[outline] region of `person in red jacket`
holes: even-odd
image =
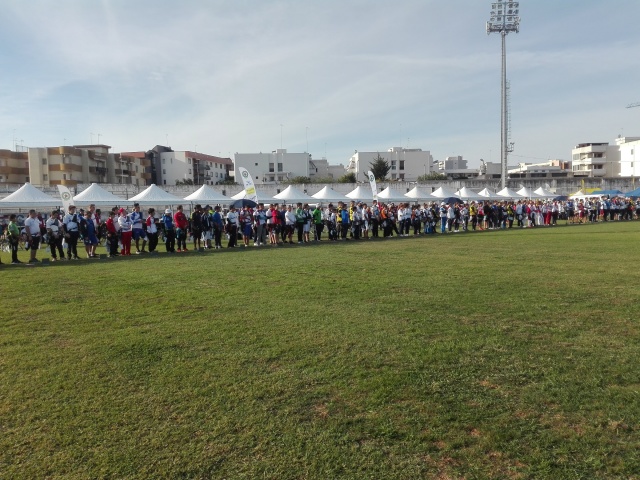
[[[106,244],[109,254],[109,258],[113,258],[117,256],[118,244],[118,233],[116,228],[114,219],[115,217],[115,212],[111,211],[108,218],[105,223],[107,234]]]
[[[175,214],[174,215],[174,222],[176,230],[177,253],[182,251],[187,252],[186,241],[188,225],[188,219],[183,212],[183,206],[179,205]]]

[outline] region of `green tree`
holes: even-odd
[[[386,160],[378,153],[376,158],[370,163],[370,169],[374,176],[377,181],[383,181],[385,180],[390,169],[389,162]]]
[[[184,185],[185,186],[190,185],[194,185],[193,179],[185,179],[183,180],[176,180],[175,185],[178,186]]]
[[[221,180],[215,183],[218,185],[238,185],[238,183],[236,182],[228,176],[223,180]]]
[[[340,183],[356,183],[356,177],[355,173],[351,172],[351,173],[346,174],[339,178],[338,178],[337,182]]]
[[[432,181],[437,180],[446,180],[449,178],[444,174],[443,174],[435,172],[431,172],[430,174],[424,175],[419,176],[417,180],[420,182]]]
[[[312,183],[310,177],[302,176],[298,176],[286,180],[281,183],[290,184],[307,184]]]

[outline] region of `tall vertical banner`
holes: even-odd
[[[245,191],[245,198],[253,201],[257,203],[258,201],[257,192],[252,178],[250,174],[246,169],[242,167],[238,167],[238,170],[242,178]]]
[[[370,171],[368,171],[367,174],[369,178],[370,185],[372,192],[373,200],[377,200],[377,195],[378,195],[376,182],[374,174]]]
[[[72,201],[72,195],[68,187],[61,185],[57,185],[58,190],[62,201],[65,212],[66,213],[68,213],[68,208]]]

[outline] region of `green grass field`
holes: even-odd
[[[66,263],[43,267],[1,267],[2,319],[0,323],[0,478],[414,479],[419,478],[640,478],[640,272],[640,221],[540,229],[344,243],[213,252]]]

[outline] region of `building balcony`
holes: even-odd
[[[140,161],[140,165],[143,167],[150,167],[151,165],[151,160],[145,158],[141,158]]]
[[[66,179],[59,180],[55,180],[51,179],[53,180],[49,180],[49,185],[52,186],[60,185],[69,186],[76,186],[81,183],[82,183],[81,180],[64,180]]]
[[[53,164],[49,165],[49,172],[55,172],[59,171],[62,172],[82,172],[83,169],[81,165],[70,163],[61,163],[59,164]]]
[[[28,176],[29,174],[29,168],[23,168],[7,166],[0,166],[0,174],[7,175],[23,175]]]
[[[138,177],[142,179],[149,180],[152,178],[152,174],[150,173],[145,172],[138,174]]]

